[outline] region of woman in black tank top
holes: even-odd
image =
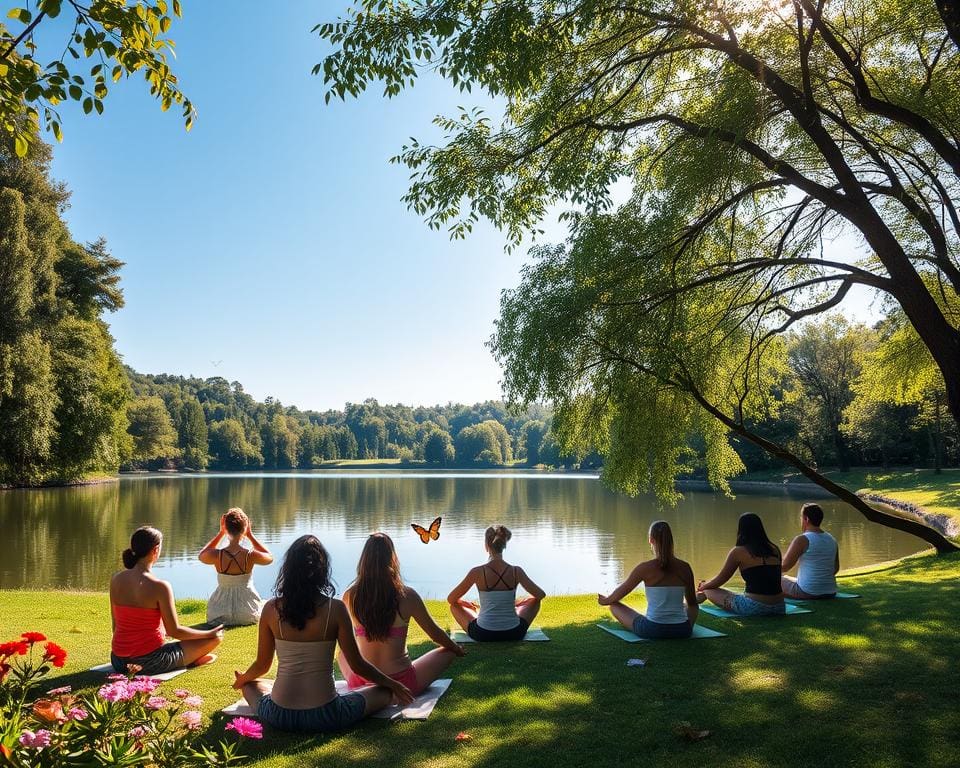
[[[732,613],[740,615],[783,615],[785,611],[784,597],[781,589],[782,557],[779,548],[768,539],[760,517],[752,513],[744,513],[739,519],[736,545],[728,554],[725,562],[719,573],[712,579],[700,582],[698,586],[698,599],[701,603],[708,601]],[[721,588],[738,570],[745,583],[745,590],[742,595]]]

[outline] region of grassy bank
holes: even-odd
[[[539,622],[552,637],[552,643],[468,647],[468,656],[450,668],[454,683],[428,722],[369,721],[341,737],[294,737],[272,732],[251,750],[256,767],[332,764],[365,768],[419,766],[626,766],[646,763],[675,766],[937,766],[960,765],[960,636],[955,609],[960,597],[960,557],[921,556],[889,569],[845,578],[843,588],[863,593],[863,600],[816,604],[814,613],[781,619],[729,621],[705,617],[702,623],[729,633],[717,640],[630,645],[598,631],[593,624],[605,616],[592,596],[547,599]],[[0,641],[25,630],[42,630],[71,652],[65,674],[50,680],[50,685],[94,686],[100,680],[80,671],[105,659],[110,637],[106,598],[103,594],[0,592]],[[229,686],[233,669],[246,667],[255,646],[254,628],[229,630],[217,663],[176,678],[167,688],[184,686],[204,696],[211,737],[221,734],[223,720],[216,710],[237,698]],[[185,600],[179,605],[185,621],[202,621],[203,603]],[[683,722],[711,736],[691,743],[682,734]],[[422,633],[411,631],[412,650],[426,649]],[[444,605],[430,605],[444,626],[449,623]],[[631,657],[647,658],[647,668],[625,667]],[[456,743],[459,731],[470,733],[472,741]]]

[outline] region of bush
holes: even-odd
[[[237,741],[220,741],[215,749],[200,743],[199,734],[202,699],[180,688],[169,699],[157,691],[161,682],[135,673],[141,671],[132,664],[128,675],[111,675],[95,694],[74,695],[68,686],[53,689],[31,703],[27,699],[50,669],[64,667],[67,652],[40,633],[30,632],[0,646],[0,762],[23,768],[92,765],[155,766],[159,768],[177,768],[230,765],[240,760]],[[261,724],[245,718],[235,718],[224,727],[242,738],[262,738]]]

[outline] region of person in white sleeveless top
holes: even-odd
[[[273,562],[273,556],[253,535],[248,516],[239,508],[232,508],[220,518],[220,530],[205,546],[198,555],[200,562],[216,567],[218,586],[208,599],[207,608],[207,623],[239,626],[256,624],[260,615],[262,600],[252,583],[252,572],[255,565],[267,565]],[[242,544],[244,537],[250,541],[252,549],[245,548]],[[225,536],[228,540],[224,548],[217,547]]]
[[[234,689],[242,691],[244,698],[262,721],[280,730],[300,732],[334,732],[348,728],[363,718],[389,705],[394,698],[402,704],[410,703],[412,695],[408,688],[365,660],[358,649],[349,613],[343,602],[334,598],[329,555],[319,540],[311,535],[303,535],[290,545],[277,578],[274,598],[266,603],[259,622],[257,657],[245,672],[235,671]],[[340,694],[336,691],[333,671],[334,654],[338,645],[351,668],[373,683],[354,692]],[[275,653],[278,663],[275,683],[261,678],[271,669]]]
[[[801,525],[802,533],[793,539],[783,558],[782,568],[785,573],[799,563],[797,579],[782,576],[782,588],[785,596],[800,599],[829,599],[835,597],[837,590],[836,575],[840,568],[838,545],[834,537],[820,528],[825,514],[819,504],[807,503],[801,509]]]
[[[603,606],[609,606],[613,615],[624,628],[645,639],[682,639],[690,637],[699,612],[695,583],[691,565],[675,556],[673,535],[668,522],[656,520],[649,528],[648,539],[655,558],[638,564],[621,584],[607,596],[598,593],[598,603]],[[620,601],[643,582],[647,603],[647,614],[641,614]]]
[[[488,555],[488,563],[472,568],[465,577],[449,594],[448,599],[453,617],[472,639],[479,642],[492,641],[514,641],[523,639],[532,621],[539,611],[545,592],[527,576],[523,569],[504,560],[503,551],[512,534],[504,525],[489,526],[485,533],[485,545]],[[475,585],[479,595],[479,605],[464,599],[464,595]],[[517,585],[524,587],[529,596],[516,600]]]

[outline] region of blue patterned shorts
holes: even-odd
[[[736,594],[731,601],[730,611],[736,614],[744,616],[753,616],[784,615],[786,611],[786,607],[785,603],[781,602],[777,604],[767,604],[752,599],[742,594]]]

